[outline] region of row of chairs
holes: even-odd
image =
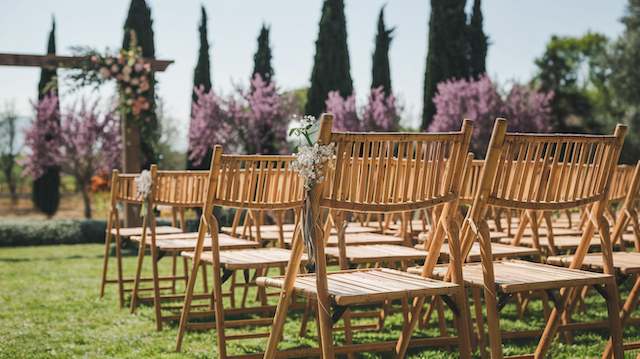
[[[135,309],[143,289],[151,291],[159,330],[163,321],[179,319],[177,347],[179,351],[186,329],[216,328],[218,356],[227,357],[227,340],[268,337],[264,357],[351,354],[364,351],[392,350],[402,358],[410,345],[458,344],[461,357],[469,357],[474,345],[486,356],[482,307],[486,308],[490,356],[502,357],[502,333],[498,314],[510,298],[526,298],[538,292],[555,304],[534,355],[542,358],[560,325],[568,328],[567,319],[583,287],[594,287],[607,298],[611,339],[605,355],[622,356],[622,328],[637,303],[638,289],[634,286],[619,317],[618,295],[612,246],[630,222],[637,228],[635,201],[628,198],[634,184],[618,185],[616,165],[626,128],[620,126],[609,136],[507,134],[505,120],[497,119],[485,161],[467,155],[473,124],[465,120],[460,131],[449,133],[333,133],[331,115],[322,115],[319,143],[336,145],[336,157],[325,182],[315,186],[309,196],[314,225],[307,229],[315,240],[313,266],[306,268],[300,221],[304,198],[302,180],[290,168],[291,156],[242,156],[225,154],[216,146],[210,171],[175,172],[152,170],[154,188],[142,228],[119,228],[118,201],[136,203],[133,176],[114,174],[112,181],[112,211],[107,232],[102,292],[106,283],[118,283],[121,306],[126,292],[132,291],[131,308]],[[373,327],[352,325],[351,319],[365,316],[355,307],[380,305],[378,330],[397,301],[406,320],[397,343],[353,343],[352,331]],[[277,352],[288,311],[304,307],[303,327],[314,308],[319,330],[320,348],[303,348]],[[556,252],[553,212],[565,212],[573,208],[582,208],[584,231],[572,257],[558,257]],[[157,226],[151,209],[158,203],[176,208],[202,207],[199,232],[190,234],[174,227]],[[441,325],[441,338],[410,338],[418,323],[424,326],[435,307],[440,314],[444,302],[454,314],[458,337],[446,337]],[[138,265],[133,279],[123,277],[120,249],[124,235],[139,243]],[[615,191],[617,200],[626,197],[615,224],[627,221],[610,236],[606,214]],[[219,229],[214,208],[227,206],[237,210],[231,227]],[[601,265],[596,272],[577,270],[597,268],[588,252],[595,230],[599,232]],[[106,279],[111,238],[116,240],[117,280]],[[173,258],[171,276],[160,276],[156,264],[167,252]],[[472,290],[478,335],[472,337],[467,288]],[[332,331],[339,320],[343,321],[344,343],[334,348]],[[141,278],[141,270],[147,247],[151,255],[152,278]],[[231,328],[269,326],[268,332],[226,334]],[[175,268],[178,256],[191,261],[191,270],[178,275]],[[235,304],[238,272],[244,274],[242,305]],[[247,288],[257,285],[256,306],[246,308]],[[544,256],[547,262],[563,266],[503,258]],[[412,248],[412,228],[427,232],[418,236],[424,242]],[[264,225],[264,212],[273,212],[276,225]],[[194,290],[199,270],[202,274],[203,292]],[[206,267],[212,267],[212,290],[208,289]],[[501,232],[501,216],[507,213],[507,234]],[[340,271],[329,271],[326,258],[337,263]],[[184,292],[176,294],[176,280],[186,282]],[[514,246],[531,237],[533,248]],[[286,226],[283,219],[288,210],[295,223]],[[515,236],[509,237],[512,221],[519,225]],[[227,318],[241,314],[262,315],[231,320]],[[278,295],[277,307],[269,304],[268,297]],[[176,306],[161,306],[164,301],[183,302]],[[296,302],[295,296],[306,297],[306,305]],[[230,292],[223,292],[223,284],[230,280]],[[164,309],[181,312],[163,317]],[[539,238],[548,239],[548,254]],[[153,288],[140,288],[141,283],[152,282]],[[245,213],[243,226],[239,224],[242,209]],[[408,264],[425,260],[419,268]],[[194,317],[214,320],[190,322]],[[430,309],[421,315],[429,298]],[[125,283],[133,283],[133,289],[124,289]],[[280,275],[269,276],[270,268]],[[507,244],[493,243],[508,238]],[[546,233],[538,226],[544,221]],[[479,296],[484,291],[484,306]],[[638,258],[624,258],[631,263]]]

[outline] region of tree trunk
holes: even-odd
[[[81,189],[82,187],[82,195],[84,206],[84,215],[86,219],[90,219],[92,218],[92,214],[91,203],[89,192],[89,185],[85,184],[82,184]]]
[[[122,168],[124,173],[137,173],[141,171],[141,155],[140,134],[140,130],[134,122],[133,116],[122,114],[122,121],[123,138]],[[128,227],[141,226],[141,221],[138,212],[140,207],[138,206],[127,204],[125,206],[124,226]]]

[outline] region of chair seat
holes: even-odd
[[[289,262],[291,255],[291,251],[286,249],[278,248],[257,248],[253,249],[227,250],[219,252],[220,258],[220,263],[223,268],[231,270],[269,268],[285,265]],[[201,259],[203,262],[212,263],[212,251],[207,251],[202,253]],[[194,254],[193,252],[183,252],[182,255],[187,257],[192,258]],[[306,262],[306,255],[303,255],[302,262]]]
[[[580,236],[554,236],[554,241],[555,247],[561,250],[574,250],[578,247],[581,240]],[[532,237],[522,237],[520,241],[519,245],[529,247],[534,247],[533,241]],[[541,247],[550,247],[549,242],[547,237],[539,237],[539,242]],[[511,237],[504,237],[499,240],[500,243],[507,244],[512,244],[513,238]],[[595,236],[591,239],[590,246],[596,246],[600,245],[600,240]]]
[[[156,245],[160,250],[169,251],[191,251],[195,250],[198,234],[197,232],[191,232],[187,233],[181,233],[156,235]],[[235,238],[225,234],[218,234],[219,247],[223,250],[232,249],[238,249],[255,248],[259,247],[259,243],[252,241],[243,239]],[[204,242],[204,250],[211,250],[211,237],[207,235]],[[141,236],[132,236],[130,240],[138,242],[141,240]]]
[[[260,228],[261,233],[268,232],[279,232],[279,225],[261,225]],[[296,224],[283,224],[281,229],[285,232],[293,232]],[[224,226],[226,227],[221,227],[221,232],[229,234],[233,234],[232,227],[228,227]],[[236,229],[235,233],[239,235],[243,233],[244,227],[239,225]],[[252,234],[257,232],[257,226],[252,226],[247,229],[247,234],[250,228]]]
[[[534,256],[539,254],[537,250],[525,247],[508,245],[497,243],[491,243],[492,253],[493,260],[501,259],[525,257],[526,256]],[[475,262],[479,262],[481,259],[479,242],[474,242],[471,250],[469,253],[468,261]],[[449,260],[450,249],[447,243],[444,243],[441,249],[440,257],[445,261]],[[421,244],[414,246],[418,249],[423,249],[425,245]]]
[[[613,252],[613,264],[614,268],[624,274],[631,274],[640,273],[640,253],[634,252]],[[582,266],[582,269],[602,272],[604,267],[602,255],[599,253],[590,253],[585,256]],[[569,267],[573,259],[573,255],[567,256],[552,256],[547,258],[547,263],[554,265],[565,266]]]
[[[574,287],[597,284],[602,284],[613,277],[610,275],[560,267],[518,260],[507,260],[503,261],[494,261],[493,266],[494,270],[495,282],[498,288],[505,293],[511,293],[523,291],[553,289],[568,287]],[[483,272],[483,268],[481,263],[468,263],[463,265],[463,277],[466,282],[471,285],[480,287],[484,285]],[[447,266],[437,266],[433,273],[437,277],[443,276],[447,270]]]
[[[575,236],[579,237],[582,235],[582,231],[577,229],[570,228],[554,227],[553,232],[554,237],[557,236]],[[548,231],[546,227],[539,227],[538,231],[539,237],[545,237],[548,235]],[[533,232],[530,227],[525,229],[523,236],[525,237],[531,237]],[[514,234],[517,232],[517,229],[512,229]]]
[[[346,246],[346,258],[353,263],[362,263],[385,262],[397,261],[418,260],[425,259],[426,255],[425,251],[409,247],[398,245],[379,244],[377,245],[362,245]],[[324,252],[329,256],[337,258],[339,257],[339,247],[327,247]]]
[[[377,233],[345,233],[345,243],[348,245],[382,244],[401,244],[405,241],[401,238],[396,236]],[[338,235],[331,235],[328,240],[327,246],[334,247],[338,245]],[[285,243],[290,246],[292,243],[292,236],[288,236],[290,237],[285,237]]]
[[[635,234],[631,233],[625,233],[622,235],[622,239],[626,242],[633,244],[637,243],[636,242],[636,238]]]
[[[143,227],[127,227],[125,228],[120,228],[119,231],[121,237],[141,236],[143,231]],[[156,234],[182,233],[183,231],[182,229],[170,226],[156,226]],[[113,236],[117,234],[116,228],[112,228],[110,232]],[[147,233],[149,233],[149,229],[147,229]]]
[[[382,301],[388,299],[392,300],[420,296],[442,295],[455,293],[459,288],[456,284],[431,279],[395,270],[383,268],[355,270],[327,273],[327,279],[329,296],[333,303],[340,305],[364,304]],[[304,274],[298,276],[295,281],[294,288],[294,293],[314,299],[317,295],[315,274]],[[267,287],[282,288],[284,277],[259,277],[256,281],[258,285]]]

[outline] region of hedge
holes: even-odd
[[[17,219],[13,220],[2,219],[0,222],[0,247],[13,246],[23,246],[65,244],[94,243],[104,243],[106,224],[105,220],[38,220],[40,221]],[[187,230],[192,231],[197,230],[197,222],[190,219],[187,223]],[[158,225],[169,225],[168,221],[158,221]]]

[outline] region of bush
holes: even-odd
[[[61,244],[100,243],[104,243],[106,226],[106,221],[102,220],[46,220],[38,221],[17,219],[19,220],[9,220],[5,219],[0,221],[0,247],[15,246],[27,246]],[[188,231],[197,231],[198,227],[198,222],[194,220],[187,220],[186,226]],[[163,220],[159,220],[156,225],[170,225],[169,221]]]

